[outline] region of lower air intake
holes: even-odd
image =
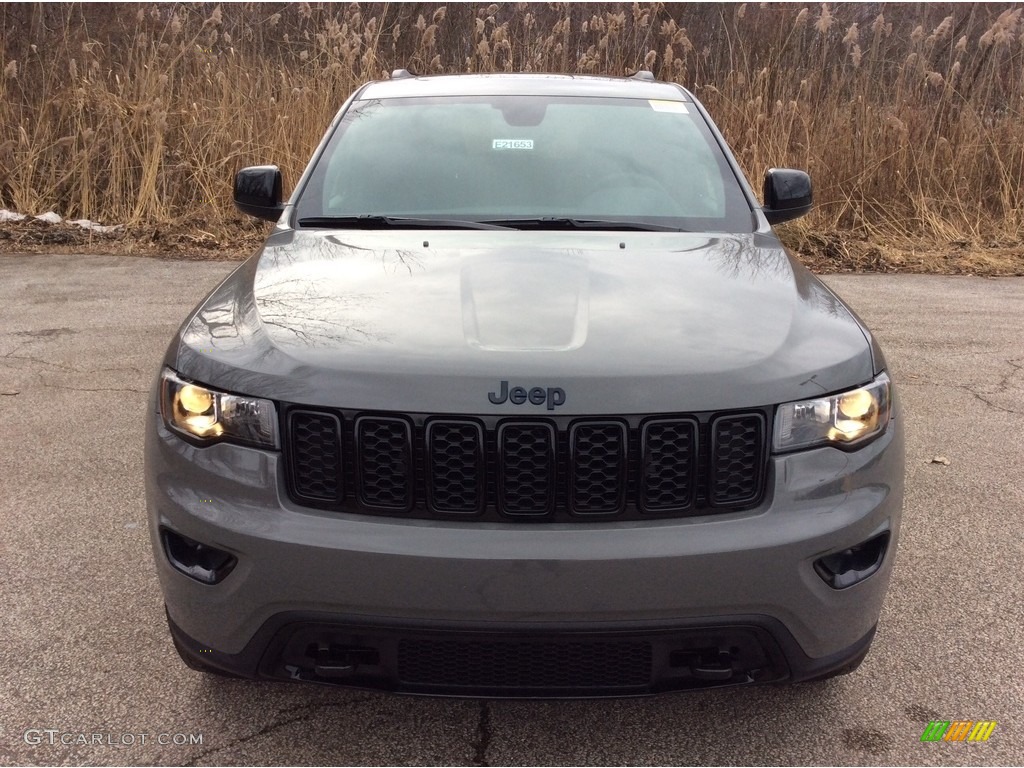
[[[447,689],[534,690],[639,689],[650,686],[652,671],[652,648],[648,642],[638,641],[545,642],[529,641],[401,639],[398,650],[398,677],[403,684],[417,686],[437,686]]]

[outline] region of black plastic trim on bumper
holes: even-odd
[[[768,616],[749,615],[695,619],[667,623],[616,622],[583,624],[466,624],[373,619],[366,617],[304,612],[286,612],[269,618],[239,654],[225,654],[202,644],[187,635],[168,617],[171,631],[182,652],[202,665],[211,666],[244,678],[302,681],[407,694],[483,698],[582,698],[649,695],[673,691],[761,683],[795,682],[823,678],[856,666],[867,655],[877,627],[846,648],[822,658],[809,658],[782,623]],[[648,643],[652,651],[651,677],[646,681],[623,679],[579,685],[504,684],[492,687],[458,681],[458,685],[428,680],[403,681],[399,669],[399,646],[400,641],[466,645],[484,642],[488,649],[539,645],[557,652],[566,645],[593,644],[605,648]],[[734,667],[730,672],[728,658],[714,659],[703,653],[709,644],[729,647],[734,653]],[[744,669],[744,661],[753,660],[755,668]],[[296,663],[297,654],[307,660],[304,664]]]

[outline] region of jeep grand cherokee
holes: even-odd
[[[235,203],[244,212],[277,222],[264,247],[211,292],[186,319],[165,354],[149,410],[145,474],[151,534],[173,642],[186,663],[197,670],[254,678],[312,681],[411,693],[480,696],[596,696],[819,678],[851,671],[864,659],[875,632],[895,553],[903,496],[902,426],[883,354],[867,329],[846,305],[788,254],[770,228],[811,208],[811,180],[799,170],[769,169],[760,204],[705,109],[686,89],[641,73],[631,78],[531,75],[413,76],[399,70],[390,80],[365,84],[342,106],[287,203],[276,166],[245,168],[235,178]]]

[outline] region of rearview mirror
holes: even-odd
[[[284,209],[282,202],[282,174],[277,166],[269,165],[243,168],[236,174],[234,182],[234,203],[241,212],[262,219],[276,222]]]
[[[769,223],[773,225],[800,217],[807,213],[812,207],[812,189],[811,180],[808,174],[798,170],[773,168],[768,170],[765,175],[763,189],[764,205],[762,209]]]

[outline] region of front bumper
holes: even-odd
[[[190,637],[168,617],[170,629],[180,653],[189,658],[196,669],[214,667],[235,676],[331,684],[409,694],[514,698],[577,698],[644,695],[691,689],[824,678],[856,667],[868,653],[876,628],[845,649],[818,659],[808,657],[780,622],[763,616],[677,621],[668,626],[633,623],[593,624],[566,630],[564,625],[524,624],[472,629],[454,624],[379,622],[370,626],[360,617],[290,612],[272,616],[239,654],[224,654]]]
[[[894,561],[903,495],[902,423],[896,418],[885,435],[856,453],[827,448],[771,458],[767,500],[755,510],[682,519],[599,523],[499,524],[368,517],[300,508],[286,499],[280,455],[226,444],[200,449],[179,440],[152,416],[147,438],[146,485],[156,562],[173,631],[183,648],[202,652],[202,661],[247,676],[285,677],[426,693],[537,695],[631,694],[702,685],[803,679],[829,673],[862,658],[871,642]],[[403,682],[401,641],[421,654],[464,659],[458,666],[485,666],[504,654],[504,668],[528,667],[534,657],[554,668],[604,654],[650,652],[652,676],[646,685],[614,675],[596,687],[561,685],[557,676],[526,685],[475,685],[472,678],[438,678],[428,671]],[[161,527],[233,554],[238,563],[220,583],[208,586],[171,566],[160,540]],[[881,566],[869,577],[843,590],[832,589],[814,570],[814,561],[888,531],[891,537]],[[727,679],[713,649],[735,650],[736,667]],[[378,652],[376,666],[359,649]]]

